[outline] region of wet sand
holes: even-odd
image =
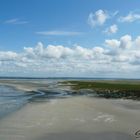
[[[70,96],[63,98],[48,98],[39,100],[35,100],[27,103],[23,107],[16,111],[0,119],[0,140],[135,140],[139,140],[139,133],[136,137],[135,133],[140,129],[140,102],[138,101],[118,99],[109,99],[97,98],[89,96],[83,95],[76,96]],[[25,91],[29,91],[41,89],[54,89],[62,91],[63,87],[58,87],[54,81],[42,81],[38,80],[30,81],[29,80],[21,81],[14,80],[9,81],[5,80],[0,82],[3,85],[13,86],[18,89]],[[48,84],[52,82],[54,84]]]
[[[131,100],[124,100],[122,105],[122,100],[111,100],[94,98],[83,96],[79,96],[75,97],[72,97],[64,99],[56,99],[48,100],[48,102],[38,103],[29,103],[21,109],[14,113],[0,120],[0,139],[3,140],[63,140],[103,140],[135,140],[135,133],[140,127],[140,114],[139,109],[140,105],[139,101],[133,104]],[[129,108],[124,106],[124,104],[133,106],[134,109]]]

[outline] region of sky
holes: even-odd
[[[140,78],[140,29],[139,31],[140,23],[140,1],[138,0],[94,0],[55,0],[0,0],[0,76],[10,76],[43,77],[77,77],[122,78]]]

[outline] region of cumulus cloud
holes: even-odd
[[[105,44],[106,46],[115,47],[119,47],[120,45],[120,41],[119,41],[115,39],[110,39],[112,40],[107,39],[105,40]]]
[[[104,24],[109,17],[109,13],[108,15],[107,11],[101,10],[102,9],[99,10],[94,13],[91,12],[89,15],[88,19],[88,23],[91,27],[100,26]]]
[[[140,48],[140,36],[138,36],[135,40],[135,46],[138,48]]]
[[[8,51],[6,52],[0,51],[0,61],[11,61],[16,59],[18,55],[17,54],[16,52]]]
[[[105,45],[108,46],[113,47],[117,47],[123,49],[127,49],[131,48],[134,43],[132,40],[132,37],[129,35],[126,35],[122,36],[119,40],[115,39],[106,39],[105,41]],[[139,39],[140,38],[136,38],[135,43],[137,43],[138,45],[139,41],[138,43]]]
[[[109,27],[105,29],[104,33],[109,34],[107,35],[114,34],[118,31],[118,26],[115,24],[114,24]]]
[[[120,43],[120,48],[126,49],[124,48],[130,48],[132,45],[132,37],[130,35],[126,35],[122,37],[121,36]]]
[[[125,16],[121,16],[118,20],[121,22],[133,22],[139,20],[140,20],[140,14],[132,12],[129,13],[129,14]]]
[[[0,72],[21,73],[27,73],[29,72],[32,76],[34,72],[37,75],[41,74],[47,76],[84,76],[111,76],[117,76],[129,74],[127,76],[131,75],[135,76],[136,72],[140,78],[139,72],[140,68],[140,38],[139,36],[134,39],[129,35],[125,35],[117,39],[111,39],[105,40],[105,46],[96,46],[92,48],[90,46],[86,48],[81,46],[77,45],[71,47],[67,47],[62,45],[52,45],[44,46],[44,44],[40,42],[34,47],[24,47],[23,51],[19,53],[10,51],[0,51],[0,65],[1,67]]]

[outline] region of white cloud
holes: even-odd
[[[59,45],[58,46],[48,45],[49,46],[45,49],[45,53],[47,57],[52,58],[58,59],[63,58],[65,58],[71,56],[73,54],[73,50],[72,50],[69,48]]]
[[[64,31],[63,31],[43,31],[39,32],[36,32],[36,34],[48,36],[49,35],[53,35],[58,36],[56,35],[70,36],[80,35],[84,33],[80,32],[76,32]]]
[[[11,61],[16,59],[17,57],[17,53],[16,52],[8,51],[6,52],[0,51],[0,61],[9,61],[10,60]]]
[[[130,57],[126,55],[127,56],[123,55],[119,55],[115,57],[111,60],[114,61],[119,62],[122,63],[120,62],[125,62],[129,61]]]
[[[131,48],[134,43],[132,40],[132,37],[129,35],[125,35],[121,37],[120,40],[114,39],[107,39],[105,40],[105,44],[106,46],[115,47],[123,49],[127,49]],[[139,41],[138,43],[139,39],[140,38],[136,38],[135,43],[137,43],[138,45]]]
[[[129,14],[125,16],[121,16],[118,20],[121,22],[133,22],[137,20],[140,20],[140,14],[134,13],[135,12],[130,12]]]
[[[76,45],[71,47],[67,47],[62,45],[51,45],[45,46],[40,42],[34,47],[24,47],[23,51],[19,53],[10,51],[0,51],[0,67],[1,65],[0,73],[22,73],[29,74],[29,76],[37,75],[50,76],[94,76],[92,77],[101,76],[118,76],[123,75],[140,77],[139,71],[140,69],[140,38],[139,36],[134,39],[134,41],[130,35],[125,35],[118,39],[105,40],[106,47],[99,46],[91,48],[90,46],[86,48]]]
[[[126,35],[122,37],[121,36],[120,43],[120,48],[125,49],[126,48],[130,48],[132,45],[132,37],[130,35]]]
[[[21,20],[17,18],[14,18],[12,19],[7,20],[3,23],[10,24],[27,24],[29,22],[27,21]]]
[[[106,41],[105,39],[105,44],[106,46],[115,47],[119,47],[120,45],[120,41],[119,41],[115,39],[110,39],[112,40],[107,39]]]
[[[135,40],[135,46],[138,48],[140,48],[140,36],[138,36]]]
[[[104,33],[109,34],[107,35],[114,34],[118,31],[118,26],[115,24],[112,25],[105,30]]]
[[[109,13],[108,15],[107,11],[101,10],[102,9],[99,10],[94,13],[90,13],[88,19],[88,23],[91,27],[100,26],[104,24],[109,17]]]

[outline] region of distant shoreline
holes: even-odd
[[[104,77],[106,78],[102,77],[22,77],[18,76],[20,77],[5,76],[0,76],[0,80],[3,79],[68,79],[71,80],[72,79],[79,80],[77,79],[82,80],[140,80],[140,78],[114,78],[116,77],[110,78],[108,78]]]
[[[114,80],[110,81],[102,80],[94,81],[90,80],[92,81],[67,81],[61,82],[59,83],[63,85],[61,86],[70,86],[73,91],[74,89],[76,95],[77,94],[81,93],[82,90],[89,90],[92,95],[93,93],[96,97],[113,98],[122,98],[127,99],[140,100],[140,81],[135,80],[135,82],[133,79],[133,83],[131,80]]]
[[[89,89],[90,91],[90,95],[92,95],[96,97],[111,98],[122,98],[127,99],[140,100],[140,80],[124,80],[120,79],[116,80],[112,79],[109,80],[103,79],[63,79],[55,79],[58,87],[68,90],[68,88],[71,92],[71,95],[78,95],[83,94],[85,95],[89,93]],[[48,88],[49,84],[47,82],[52,80],[54,79],[47,79],[43,78],[45,79],[0,79],[0,85],[5,85],[12,86],[20,90],[27,91],[37,91],[38,89],[45,92]],[[82,91],[85,90],[84,92]]]

